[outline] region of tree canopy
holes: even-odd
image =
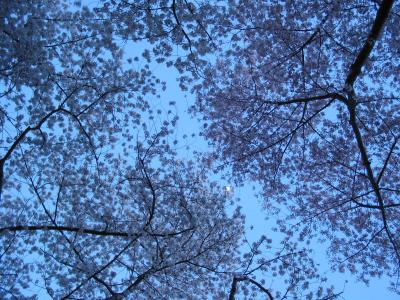
[[[1,125],[0,186],[0,296],[7,299],[36,298],[34,290],[53,299],[99,298],[104,299],[187,299],[258,297],[273,299],[332,299],[341,294],[326,286],[309,254],[308,243],[316,237],[329,242],[329,255],[334,269],[351,271],[364,281],[386,274],[392,278],[391,289],[399,294],[400,257],[399,148],[399,97],[397,89],[400,57],[399,6],[393,1],[208,1],[191,2],[186,0],[132,1],[100,0],[97,4],[57,0],[29,1],[3,1],[0,11],[0,121]],[[153,64],[162,64],[175,69],[182,90],[189,91],[197,98],[191,111],[204,121],[203,135],[209,142],[211,152],[184,162],[179,155],[173,136],[179,116],[153,108],[152,99],[162,96],[167,85],[152,72]],[[284,211],[286,215],[278,220],[277,229],[283,238],[277,250],[268,235],[271,227],[253,244],[247,243],[244,233],[244,216],[237,204],[219,184],[209,179],[209,170],[215,168],[233,177],[238,184],[261,183],[266,215]],[[126,52],[126,44],[139,47],[138,54]],[[282,282],[276,286],[264,279],[273,277]]]
[[[228,42],[212,64],[208,64],[201,84],[195,87],[198,103],[197,109],[209,123],[205,134],[217,146],[215,153],[226,165],[232,165],[235,178],[241,182],[247,179],[258,181],[263,185],[263,194],[266,207],[284,206],[289,209],[301,240],[315,232],[331,241],[329,253],[334,264],[340,271],[346,268],[364,280],[387,273],[392,279],[392,288],[398,292],[400,264],[399,215],[399,114],[398,76],[399,72],[399,6],[391,1],[232,1],[225,10],[226,16],[224,25],[216,27],[217,32]],[[293,236],[293,228],[285,218],[279,225],[279,230]]]

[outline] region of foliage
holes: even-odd
[[[265,236],[240,258],[239,247],[243,233],[244,217],[238,208],[228,209],[229,198],[221,187],[207,179],[207,170],[193,163],[180,161],[170,140],[178,119],[169,112],[166,117],[154,110],[151,102],[166,85],[153,75],[150,66],[152,59],[174,66],[182,72],[190,70],[195,76],[206,62],[199,57],[214,47],[204,25],[206,13],[214,8],[208,4],[202,5],[202,23],[197,17],[196,7],[185,1],[135,2],[102,1],[97,7],[88,7],[75,2],[49,1],[4,1],[0,9],[1,21],[1,59],[0,63],[1,97],[0,220],[0,296],[6,299],[34,298],[48,296],[55,299],[78,298],[136,299],[171,298],[223,298],[250,294],[246,284],[237,288],[239,280],[253,284],[250,297],[260,294],[279,296],[281,288],[288,295],[313,295],[308,291],[311,280],[318,280],[315,266],[305,250],[299,250],[296,244],[285,244],[277,252],[267,245],[265,254],[258,250],[266,240]],[[141,58],[124,54],[124,44],[143,40],[153,45],[144,49]],[[287,287],[264,287],[256,278],[264,272],[281,277]],[[187,57],[174,57],[173,46],[179,46]],[[332,289],[325,290],[319,288],[317,295],[332,295]],[[190,83],[187,77],[182,77],[182,84]]]
[[[151,121],[155,113],[147,99],[164,88],[162,83],[152,75],[147,64],[141,67],[133,61],[128,69],[124,63],[122,49],[111,37],[106,22],[100,22],[92,10],[53,1],[5,1],[1,7],[1,123],[2,127],[0,237],[0,294],[2,299],[21,299],[37,293],[55,298],[114,298],[148,299],[168,296],[174,298],[214,295],[228,290],[231,278],[228,272],[219,274],[217,270],[231,270],[236,261],[238,242],[242,234],[243,217],[238,209],[227,215],[226,198],[220,186],[207,182],[205,171],[189,162],[185,163],[178,160],[168,138],[175,126],[176,117],[169,117],[162,122]]]
[[[316,232],[331,242],[330,255],[338,270],[348,269],[364,280],[386,273],[393,276],[393,289],[398,291],[399,253],[398,152],[398,97],[396,89],[398,69],[399,22],[398,7],[391,1],[202,1],[194,3],[186,0],[132,1],[103,0],[89,7],[68,1],[5,1],[0,8],[0,77],[1,81],[0,238],[0,295],[4,298],[21,298],[35,293],[35,284],[53,298],[192,298],[223,297],[318,298],[332,299],[338,295],[318,287],[321,280],[307,250],[301,249]],[[178,119],[169,112],[166,117],[154,110],[151,102],[166,86],[153,75],[150,65],[164,63],[177,69],[182,90],[190,88],[198,98],[193,110],[205,119],[204,134],[216,149],[207,162],[222,162],[241,184],[249,179],[262,182],[266,209],[288,209],[291,218],[280,219],[277,230],[285,236],[277,251],[265,235],[250,247],[250,252],[239,255],[244,220],[239,208],[227,212],[228,197],[218,185],[207,180],[207,165],[180,161],[170,137]],[[123,50],[128,43],[144,48],[141,55],[127,53]],[[274,278],[280,278],[284,284],[273,286]]]
[[[213,37],[221,37],[221,50],[214,62],[210,62],[203,73],[203,80],[193,89],[197,94],[197,111],[203,114],[207,126],[204,133],[216,147],[214,157],[218,157],[224,165],[232,165],[233,175],[240,182],[250,179],[262,183],[266,208],[283,207],[290,210],[292,223],[285,217],[277,228],[290,236],[298,234],[301,240],[308,239],[313,232],[330,241],[329,255],[340,272],[346,269],[358,274],[359,278],[367,282],[369,278],[386,274],[392,278],[392,288],[399,293],[400,257],[400,241],[398,233],[400,229],[399,176],[399,97],[398,93],[399,55],[399,4],[389,1],[230,1],[224,11],[223,24],[214,26]]]

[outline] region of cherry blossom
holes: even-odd
[[[400,256],[399,223],[399,113],[398,77],[399,71],[399,5],[393,1],[239,1],[230,1],[225,8],[225,17],[222,25],[214,25],[213,36],[221,36],[221,46],[213,61],[209,61],[200,81],[193,89],[197,96],[196,111],[202,115],[207,126],[204,134],[216,148],[214,154],[239,183],[253,180],[261,183],[267,212],[277,208],[290,211],[291,220],[285,216],[278,225],[278,230],[290,236],[299,236],[300,240],[311,239],[316,232],[321,238],[330,242],[329,255],[335,268],[352,271],[363,281],[385,274],[392,278],[392,289],[399,293]]]

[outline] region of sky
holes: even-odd
[[[167,83],[167,87],[166,91],[160,91],[160,98],[154,97],[151,102],[155,109],[162,109],[165,113],[170,107],[169,103],[174,100],[175,104],[173,113],[179,115],[179,120],[175,130],[174,138],[178,141],[177,151],[180,159],[194,159],[193,151],[207,151],[211,150],[209,145],[200,134],[202,126],[201,122],[187,111],[194,102],[194,96],[187,92],[182,92],[177,81],[178,73],[172,68],[168,68],[164,65],[153,63],[151,66],[153,72],[158,78]],[[321,265],[320,272],[328,278],[328,282],[332,284],[336,287],[336,292],[343,291],[343,299],[352,300],[362,299],[367,300],[383,299],[388,300],[398,299],[397,295],[390,292],[387,288],[389,284],[387,278],[372,280],[368,287],[363,283],[357,281],[354,276],[348,274],[332,273],[326,258],[326,253],[327,245],[315,243],[312,247],[314,251],[314,258]],[[274,220],[266,220],[267,214],[262,208],[261,200],[254,195],[253,184],[251,181],[240,187],[236,186],[233,183],[222,180],[220,174],[215,174],[212,179],[220,181],[222,186],[228,186],[232,188],[232,197],[240,199],[238,203],[242,207],[242,211],[246,216],[245,234],[247,239],[251,242],[255,241],[263,234],[267,235],[272,234],[271,229],[271,224]],[[140,45],[127,43],[125,46],[125,52],[132,56],[139,56],[146,45],[144,43]]]
[[[190,147],[187,151],[185,147],[181,147],[179,153],[183,159],[189,159],[194,158],[192,154],[194,150],[210,151],[210,147],[203,137],[199,135],[203,124],[188,112],[189,107],[194,103],[194,96],[188,92],[184,92],[180,90],[177,80],[178,74],[173,68],[168,68],[163,65],[153,65],[152,70],[156,76],[167,83],[167,87],[166,91],[161,93],[158,105],[166,105],[170,101],[176,101],[176,111],[180,119],[176,128],[176,136],[179,142]],[[315,261],[320,264],[320,270],[321,274],[327,277],[329,283],[335,286],[337,292],[343,291],[341,299],[352,300],[374,300],[379,299],[392,300],[399,299],[397,295],[388,290],[389,283],[388,278],[384,278],[371,280],[369,286],[361,282],[357,281],[355,277],[348,273],[337,273],[332,272],[326,257],[327,246],[316,242],[312,246]],[[250,182],[241,187],[235,186],[230,182],[223,181],[222,185],[228,185],[232,187],[233,197],[239,198],[239,205],[242,206],[242,211],[246,216],[245,234],[247,239],[251,242],[255,241],[263,234],[267,235],[272,234],[270,229],[273,224],[273,220],[266,220],[267,214],[262,208],[262,200],[256,197],[253,187],[256,183]],[[182,138],[185,134],[189,137],[183,142]],[[214,178],[220,180],[218,173]],[[196,136],[191,137],[192,133]]]

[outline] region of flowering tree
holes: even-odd
[[[151,59],[149,50],[145,49],[141,58],[125,56],[119,38],[135,41],[145,39],[154,44],[152,51],[158,62],[166,61],[181,70],[194,70],[205,63],[196,57],[209,51],[210,35],[197,17],[196,7],[185,1],[150,3],[146,1],[136,3],[104,1],[96,9],[60,1],[5,1],[0,8],[1,21],[0,96],[1,147],[0,162],[0,297],[7,299],[36,298],[38,294],[57,299],[94,298],[113,299],[192,298],[233,298],[238,294],[265,295],[271,298],[288,295],[314,297],[309,290],[310,281],[318,278],[315,267],[306,250],[298,250],[296,244],[285,244],[275,254],[266,236],[250,247],[250,252],[239,258],[239,242],[243,236],[243,216],[238,208],[227,211],[227,196],[218,185],[207,180],[205,169],[179,159],[169,139],[178,119],[174,116],[157,116],[149,100],[166,87],[152,73],[148,64]],[[286,285],[274,287],[264,279],[259,281],[259,273],[282,278]],[[172,45],[179,45],[189,53],[186,58],[172,58]],[[334,296],[331,290],[318,289],[315,295]],[[203,5],[203,14],[211,9],[211,5]],[[269,255],[259,250],[263,247]]]
[[[224,44],[218,57],[204,70],[202,82],[194,89],[197,94],[197,111],[203,114],[206,124],[205,134],[216,146],[215,156],[231,166],[236,179],[242,181],[248,178],[262,182],[266,208],[276,206],[289,208],[293,220],[299,223],[293,228],[285,218],[278,226],[280,231],[292,236],[296,227],[302,241],[313,232],[319,232],[331,242],[329,253],[339,270],[347,269],[355,273],[363,280],[386,273],[392,278],[392,288],[399,293],[400,259],[400,239],[399,164],[399,96],[398,91],[399,61],[399,6],[393,1],[239,1],[231,1],[222,11],[227,15],[219,19],[220,23],[213,28],[213,36],[221,36]]]
[[[127,69],[123,64],[122,51],[98,23],[92,11],[70,7],[54,1],[6,1],[1,8],[1,99],[2,150],[0,164],[1,193],[0,226],[0,298],[19,299],[35,294],[39,287],[52,298],[126,298],[145,299],[163,297],[191,297],[198,294],[206,297],[228,289],[231,278],[228,272],[219,274],[217,270],[231,270],[235,260],[238,241],[242,233],[242,217],[238,209],[228,216],[225,207],[226,198],[218,185],[207,183],[205,172],[191,164],[178,161],[168,139],[176,121],[173,117],[155,125],[151,121],[152,111],[146,98],[162,89],[162,84],[152,76],[148,66]]]

